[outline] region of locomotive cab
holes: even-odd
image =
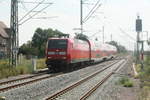
[[[46,56],[46,63],[49,69],[52,67],[54,67],[51,69],[61,69],[61,67],[67,64],[67,53],[68,43],[68,39],[58,39],[52,38],[54,39],[49,39],[47,43]]]

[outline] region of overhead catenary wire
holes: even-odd
[[[112,22],[109,21],[109,25],[111,25],[111,27],[115,27],[114,26],[120,31],[122,32],[119,32],[123,34],[121,35],[126,35],[128,39],[132,40],[130,41],[134,43],[135,43],[136,39],[135,39],[126,32],[118,25],[115,23],[117,25],[112,25]],[[118,35],[115,36],[118,36],[123,39],[124,39],[123,36],[122,37],[119,33]],[[97,18],[100,20],[102,19]],[[125,41],[127,42],[126,39]],[[97,17],[97,16],[96,15],[96,17]],[[103,22],[103,24],[104,24],[104,23]],[[93,33],[93,35],[94,35],[94,34]],[[91,36],[92,36],[92,35],[91,34]]]
[[[37,4],[38,3],[39,5],[40,2],[32,2],[20,1],[20,3],[28,3]],[[44,2],[44,3],[40,3],[42,4],[49,4],[49,2]]]
[[[120,32],[124,35],[125,35],[130,39],[135,42],[137,40],[131,36],[120,27],[121,26],[117,24],[117,22],[112,22],[112,20],[109,20],[109,25],[113,26],[112,27],[116,26],[117,30],[118,28]],[[114,25],[112,25],[112,23],[116,24]],[[110,23],[110,21],[111,21],[111,22]]]
[[[136,41],[137,40],[132,37],[121,28],[119,26],[119,30],[132,40]]]
[[[27,12],[28,12],[28,10],[24,4],[23,2],[19,2],[22,4],[23,9]],[[31,16],[30,13],[29,16]]]
[[[19,21],[20,22],[27,16],[35,9],[38,7],[40,6],[38,5],[40,5],[46,0],[43,0],[40,2],[32,9],[22,17]]]
[[[41,17],[31,18],[34,19],[44,19],[55,18],[59,16],[52,16],[50,17]],[[27,12],[28,12],[28,10],[22,1],[21,4],[22,5],[24,10]],[[32,11],[35,12],[40,12],[38,11]],[[47,12],[43,12],[41,13],[45,13]],[[30,17],[31,17],[30,13],[29,16]]]
[[[98,0],[91,10],[89,12],[85,18],[86,19],[90,14],[91,13],[92,13],[96,6],[99,4],[100,0]]]
[[[31,18],[34,19],[46,19],[53,18],[57,18],[59,16],[53,16],[49,17],[43,17]]]
[[[91,14],[91,15],[86,18],[88,19],[84,19],[86,20],[82,22],[84,23],[89,20],[96,11],[98,8],[99,10],[99,7],[103,4],[99,4],[96,8]]]
[[[93,7],[86,16],[83,21],[84,23],[94,14],[92,13],[96,13],[94,12],[103,4],[100,4],[100,1],[102,0],[98,0]]]
[[[52,4],[49,4],[38,12],[37,12],[25,20],[18,25],[20,25],[24,24],[26,22],[30,19],[32,18],[47,8],[54,3],[50,3]]]

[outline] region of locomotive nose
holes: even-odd
[[[48,50],[47,54],[47,58],[50,59],[66,59],[67,58],[67,54],[66,50],[61,49],[63,50],[55,49],[56,50],[52,49],[54,50]]]

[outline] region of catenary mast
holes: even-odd
[[[18,0],[11,0],[11,10],[10,25],[11,32],[10,35],[10,40],[11,50],[10,59],[10,63],[12,66],[16,66],[17,64],[17,57],[19,45],[19,41],[18,26]]]

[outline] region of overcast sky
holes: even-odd
[[[101,0],[100,3],[102,4],[101,6],[85,24],[84,22],[84,30],[85,30],[84,34],[88,35],[91,39],[95,39],[97,37],[100,42],[102,42],[102,28],[104,25],[105,38],[105,42],[110,41],[111,39],[111,33],[112,35],[112,39],[127,47],[129,49],[133,51],[136,38],[135,26],[135,22],[137,15],[138,12],[140,16],[140,17],[143,21],[143,31],[149,31],[150,33],[150,25],[149,21],[150,17],[150,0]],[[48,28],[57,29],[65,33],[71,34],[73,36],[75,32],[78,32],[78,30],[74,30],[74,28],[79,28],[80,26],[80,0],[45,0],[45,2],[53,2],[53,4],[41,13],[34,17],[53,17],[57,16],[56,18],[46,19],[42,19],[38,20],[36,19],[32,19],[23,24],[19,26],[19,37],[20,45],[27,42],[29,40],[31,40],[35,30],[38,27],[44,28],[44,29]],[[0,0],[0,20],[3,21],[9,28],[10,18],[10,0]],[[20,19],[30,10],[35,6],[38,4],[30,4],[24,3],[23,6],[20,2],[19,5],[19,19]],[[91,4],[84,4],[83,7],[83,19],[88,13],[92,8],[94,5],[98,0],[82,0],[86,3],[90,3]],[[37,11],[41,9],[47,5],[41,5],[34,11]],[[41,0],[19,0],[22,1],[43,1]],[[31,15],[33,14],[35,13],[31,13]]]

